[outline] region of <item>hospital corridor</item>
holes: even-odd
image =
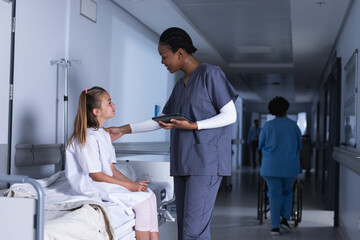
[[[360,68],[360,0],[0,0],[0,240],[211,240],[269,240],[360,240]]]
[[[292,239],[315,240],[321,239],[338,240],[345,239],[333,225],[333,211],[327,210],[322,202],[319,192],[319,186],[316,185],[313,174],[307,175],[302,173],[300,177],[303,184],[303,214],[301,222],[297,227],[293,227],[291,232],[284,232],[278,237],[271,236],[269,229],[271,228],[270,219],[270,214],[268,213],[264,223],[260,225],[257,215],[257,203],[258,197],[257,192],[259,180],[259,169],[253,171],[252,167],[244,167],[235,171],[231,177],[232,189],[230,190],[225,187],[221,189],[218,195],[214,211],[211,225],[212,239],[216,240],[231,239],[248,239],[254,240],[279,239],[294,240]],[[176,223],[166,223],[160,226],[160,238],[165,239],[176,239]]]

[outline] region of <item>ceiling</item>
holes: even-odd
[[[112,0],[159,35],[168,27],[176,26],[182,28],[188,32],[198,50],[194,55],[198,60],[218,65],[223,69],[229,80],[238,91],[241,97],[248,102],[266,103],[275,96],[281,95],[293,103],[308,103],[312,101],[319,86],[324,69],[334,47],[342,25],[353,0],[209,0]]]

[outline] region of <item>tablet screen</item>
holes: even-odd
[[[171,115],[166,115],[154,117],[151,119],[158,122],[160,121],[166,123],[170,123],[171,118],[172,119],[181,120],[185,120],[191,122],[190,120],[180,114],[175,114]]]

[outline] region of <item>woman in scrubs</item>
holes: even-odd
[[[271,235],[280,235],[280,226],[287,231],[291,230],[288,220],[290,219],[292,203],[292,187],[300,170],[299,153],[301,149],[301,131],[295,122],[287,118],[287,111],[289,107],[289,103],[284,97],[276,97],[268,103],[269,113],[276,116],[276,118],[266,123],[260,133],[258,150],[262,150],[262,164],[260,169],[260,173],[264,178],[267,183],[272,227],[270,231]]]
[[[178,231],[178,240],[197,239],[210,239],[210,223],[218,190],[223,176],[231,175],[231,124],[236,121],[236,111],[234,103],[238,95],[226,78],[224,73],[219,67],[205,63],[201,63],[192,55],[196,50],[189,35],[182,29],[174,27],[164,31],[160,37],[158,48],[161,60],[170,73],[181,71],[185,74],[176,84],[164,108],[162,113],[167,115],[180,113],[191,121],[171,119],[170,123],[158,122],[148,120],[119,127],[108,128],[113,141],[125,134],[150,131],[162,128],[171,129],[170,144],[170,175],[174,177],[174,184],[176,200]]]

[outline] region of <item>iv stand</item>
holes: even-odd
[[[65,71],[64,90],[64,139],[63,141],[64,145],[62,151],[63,149],[63,153],[62,170],[66,169],[65,168],[65,152],[68,139],[68,87],[69,71],[69,67],[71,67],[73,62],[78,64],[79,65],[81,64],[81,60],[66,60],[62,58],[63,59],[58,60],[54,60],[50,61],[50,65],[53,65],[57,64],[58,66],[61,65],[65,67]]]

